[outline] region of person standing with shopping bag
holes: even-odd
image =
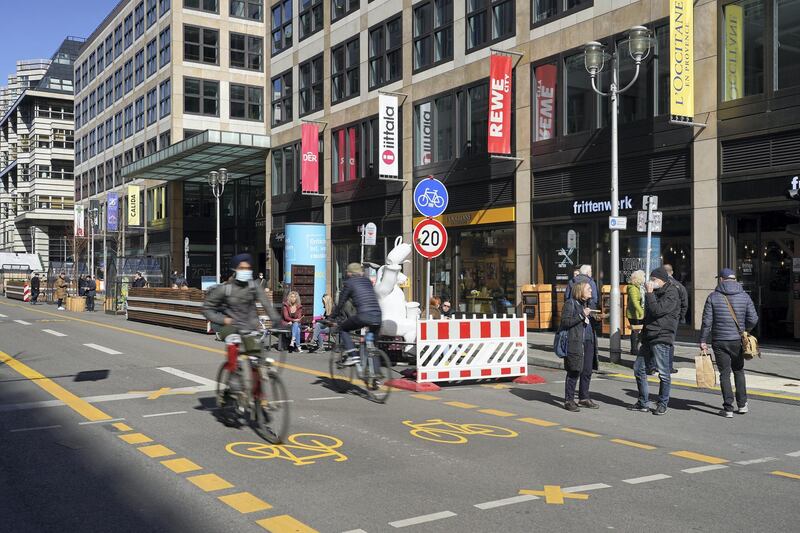
[[[596,335],[590,318],[593,311],[590,307],[590,302],[593,301],[592,287],[587,281],[580,281],[573,286],[571,293],[571,297],[564,305],[560,326],[561,330],[567,331],[567,348],[563,363],[567,373],[565,385],[565,409],[572,412],[579,412],[581,406],[590,409],[596,409],[600,407],[590,399],[589,391],[592,373],[599,366]],[[575,389],[580,379],[579,402],[575,403]]]

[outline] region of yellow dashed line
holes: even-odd
[[[272,533],[318,533],[318,531],[300,522],[291,516],[287,515],[282,515],[259,520],[256,523],[266,530]]]
[[[500,410],[492,409],[482,409],[477,412],[502,417],[509,417],[518,416],[514,413]]]
[[[119,438],[129,444],[140,444],[145,443],[152,442],[152,439],[141,433],[132,433],[130,434],[118,435]]]
[[[646,450],[652,450],[657,449],[655,446],[639,443],[622,439],[611,439],[611,442],[624,445]]]
[[[674,452],[670,452],[670,456],[671,455],[688,459],[712,464],[722,464],[730,462],[725,459],[717,457],[700,454],[695,452],[687,451],[676,451]]]
[[[438,400],[442,398],[434,396],[433,395],[423,394],[422,394],[412,394],[411,397],[423,400],[433,401],[434,400]]]
[[[242,492],[219,497],[219,500],[243,514],[271,509],[273,506],[248,492]]]
[[[486,388],[490,388],[500,390],[508,389],[512,387],[512,385],[504,383],[498,383],[494,384],[482,384],[481,386]]]
[[[128,431],[132,431],[132,428],[126,424],[121,422],[117,422],[112,424],[113,427],[120,431],[126,432]]]
[[[575,434],[593,438],[600,437],[600,435],[595,433],[567,427],[560,428],[560,430],[563,431]]]
[[[460,408],[469,409],[477,408],[479,406],[472,404],[471,404],[455,401],[451,401],[449,402],[444,402],[446,406],[447,405]]]
[[[796,479],[800,480],[800,475],[786,472],[782,471],[772,471],[771,474],[792,479]]]
[[[552,427],[560,425],[559,423],[552,422],[535,418],[528,417],[524,418],[520,418],[516,420],[537,426],[544,427]]]
[[[191,482],[202,490],[208,492],[231,488],[235,486],[215,474],[203,474],[186,478]]]
[[[146,455],[151,458],[167,457],[168,456],[175,455],[175,452],[168,448],[162,445],[153,445],[141,447],[138,448],[138,450]]]
[[[182,473],[200,470],[203,468],[188,459],[184,458],[177,458],[173,459],[161,461],[161,464],[168,468],[176,473]]]

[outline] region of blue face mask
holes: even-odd
[[[253,279],[253,270],[236,270],[235,275],[235,279],[240,282],[247,282]]]

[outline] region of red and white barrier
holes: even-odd
[[[31,300],[31,289],[29,285],[30,284],[25,283],[23,289],[23,301],[26,302],[30,302]]]

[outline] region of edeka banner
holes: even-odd
[[[432,147],[433,143],[433,123],[431,107],[431,102],[427,102],[419,105],[419,118],[421,134],[420,138],[421,142],[419,149],[419,164],[424,165],[432,163],[433,159]]]
[[[106,213],[107,217],[106,222],[108,231],[114,232],[119,230],[119,198],[117,193],[113,192],[109,192],[107,196],[107,200]]]
[[[140,219],[140,209],[139,202],[140,186],[129,185],[127,189],[128,204],[127,209],[127,223],[129,227],[138,226],[141,224]]]
[[[744,36],[743,6],[734,4],[724,6],[725,52],[724,91],[724,102],[740,98],[744,95],[743,89],[744,81],[744,50],[743,46]]]
[[[494,54],[490,56],[489,109],[488,132],[488,152],[498,154],[511,154],[511,118],[512,74],[512,56]]]
[[[302,193],[319,193],[319,131],[318,124],[306,123],[302,125],[301,144],[302,157],[301,168]]]
[[[85,237],[85,207],[82,205],[74,205],[74,237]]]
[[[535,121],[536,128],[535,141],[551,139],[555,136],[555,103],[554,99],[556,90],[557,68],[555,64],[547,64],[536,67],[535,72],[536,83],[535,94],[536,98]]]
[[[693,47],[693,0],[670,0],[670,83],[671,101],[670,112],[673,119],[689,122],[694,121],[694,85],[693,64],[694,60]]]
[[[379,175],[385,178],[398,179],[398,162],[399,158],[398,149],[398,101],[397,97],[392,95],[380,94],[379,97]]]
[[[285,225],[284,267],[285,271],[284,280],[287,287],[292,284],[291,273],[292,265],[306,265],[313,266],[315,270],[314,289],[314,302],[301,301],[307,313],[313,307],[313,316],[322,316],[324,311],[321,299],[326,290],[326,270],[327,256],[326,229],[324,224],[308,223],[290,223]]]

